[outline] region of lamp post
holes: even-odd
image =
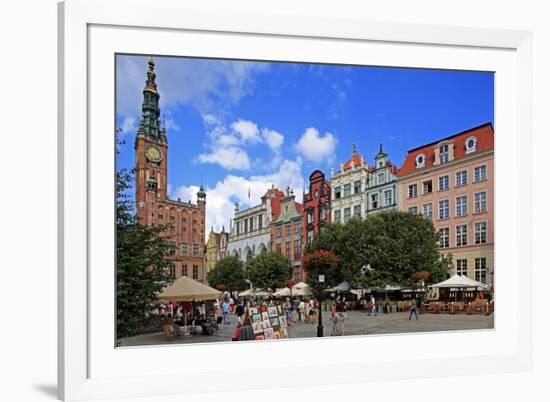
[[[319,287],[319,316],[317,330],[317,337],[323,337],[322,312],[321,299],[322,290],[321,292],[322,285],[325,281],[325,279],[324,275],[319,275],[318,279]]]

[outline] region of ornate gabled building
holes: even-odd
[[[309,177],[309,186],[307,194],[304,190],[303,201],[303,207],[304,211],[302,239],[305,246],[315,238],[319,233],[323,225],[331,222],[331,183],[325,177],[324,173],[319,170],[315,170]]]
[[[287,188],[286,194],[280,199],[280,205],[279,214],[273,219],[271,227],[271,237],[272,251],[285,256],[289,258],[293,267],[293,278],[298,282],[302,281],[302,271],[301,267],[302,247],[303,213],[303,205],[295,201],[295,195],[291,189]]]
[[[147,77],[143,93],[142,114],[135,140],[135,151],[136,209],[139,223],[146,225],[170,225],[169,229],[163,234],[175,244],[175,253],[168,257],[175,263],[171,274],[174,279],[184,275],[204,283],[205,278],[204,261],[204,238],[206,195],[202,186],[197,194],[197,204],[169,199],[167,191],[168,175],[167,169],[168,143],[166,128],[160,126],[159,94],[157,88],[153,59],[149,58],[148,65]]]
[[[242,261],[246,261],[258,255],[271,249],[271,224],[274,218],[279,215],[281,200],[284,196],[283,192],[273,186],[261,197],[261,204],[240,211],[238,203],[235,204],[235,212],[229,235],[228,255],[238,256]]]
[[[205,249],[205,274],[215,267],[216,263],[225,257],[227,250],[228,243],[229,233],[225,231],[225,227],[222,228],[221,232],[218,233],[214,231],[212,226]]]
[[[332,195],[331,204],[331,218],[332,222],[336,222],[345,223],[353,217],[364,217],[366,214],[366,185],[369,167],[362,156],[358,154],[354,143],[352,157],[345,163],[340,166],[340,170],[334,173],[331,178]]]
[[[374,159],[374,165],[368,169],[366,188],[366,215],[386,210],[398,209],[398,202],[397,167],[392,164],[387,154],[383,150],[381,143],[379,150]]]

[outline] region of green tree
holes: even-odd
[[[229,291],[244,290],[248,288],[243,262],[236,256],[227,256],[216,263],[215,267],[207,273],[207,280],[209,285],[216,288],[222,288]]]
[[[116,246],[117,338],[135,335],[140,332],[147,320],[147,314],[163,288],[170,283],[169,269],[174,265],[164,257],[173,253],[173,244],[161,235],[166,230],[166,226],[145,226],[138,223],[133,211],[133,203],[129,195],[133,174],[124,170],[116,173]]]
[[[258,288],[271,289],[274,291],[278,288],[286,287],[286,283],[292,275],[292,266],[289,258],[272,252],[266,252],[248,261],[246,265],[246,269],[248,277],[254,287]]]
[[[332,251],[328,250],[320,249],[305,254],[303,260],[304,269],[307,273],[307,283],[315,291],[317,298],[322,298],[324,289],[338,285],[340,276],[339,271],[339,259]],[[325,281],[319,282],[319,276],[323,275]]]

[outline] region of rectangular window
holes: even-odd
[[[192,271],[193,269],[192,276],[193,280],[198,280],[198,267],[197,265],[193,265]]]
[[[477,182],[481,181],[486,180],[486,165],[484,165],[474,168],[474,182]]]
[[[340,199],[341,197],[341,188],[339,186],[334,188],[334,199]]]
[[[417,193],[418,189],[417,188],[417,184],[411,184],[413,185],[409,185],[408,190],[408,197],[411,198],[417,197]]]
[[[298,239],[294,241],[294,260],[296,261],[300,260],[301,254],[301,241]]]
[[[348,222],[351,216],[351,208],[345,208],[344,211],[344,223]]]
[[[455,182],[455,186],[457,187],[461,187],[467,185],[467,171],[465,170],[456,173]]]
[[[288,222],[285,226],[285,237],[288,236],[290,236],[291,232],[291,224],[289,223]]]
[[[439,188],[438,186],[439,191],[443,191],[448,189],[449,187],[449,176],[447,175],[445,176],[443,176],[439,177],[438,182],[439,180]]]
[[[371,195],[371,205],[372,209],[374,209],[378,208],[378,194],[376,193]]]
[[[182,276],[186,276],[187,278],[188,274],[188,270],[187,265],[182,265]]]
[[[262,221],[263,216],[261,215],[259,215],[258,218],[258,228],[260,231],[263,227],[263,219]]]
[[[456,197],[456,216],[459,217],[466,216],[467,214],[467,196]]]
[[[482,283],[486,284],[487,282],[487,265],[485,256],[480,258],[476,258],[475,261],[475,280]]]
[[[169,255],[175,255],[176,253],[177,247],[176,243],[171,241],[170,244]]]
[[[235,223],[236,227],[236,232],[238,236],[240,233],[240,222],[237,222]]]
[[[169,275],[172,280],[174,280],[176,277],[176,268],[173,266],[169,268]]]
[[[327,210],[328,209],[324,207],[320,207],[320,219],[322,220],[326,220]]]
[[[300,234],[301,232],[301,228],[302,230],[300,223],[296,223],[295,226],[295,234]]]
[[[280,225],[276,227],[276,236],[277,238],[281,238],[282,234],[282,226]]]
[[[463,275],[466,276],[467,274],[467,259],[458,259],[456,260],[457,266],[457,274],[461,276]]]
[[[467,244],[467,225],[460,225],[456,226],[456,243],[457,247],[460,246],[466,246]]]
[[[355,205],[353,209],[353,216],[356,217],[361,217],[361,205]]]
[[[424,204],[423,207],[423,216],[427,219],[432,220],[433,216],[433,211],[432,204],[430,203],[428,204]]]
[[[254,225],[253,223],[254,221],[252,216],[250,219],[249,227],[251,232],[254,230]]]
[[[439,219],[441,220],[445,220],[449,218],[449,200],[441,200],[443,201],[439,201]]]
[[[439,230],[439,246],[442,248],[448,248],[449,246],[449,228],[443,228]]]
[[[244,222],[244,233],[248,233],[248,219],[245,219]]]
[[[285,244],[285,255],[289,257],[290,257],[291,247],[290,245],[290,241],[287,241]]]
[[[379,173],[378,176],[378,184],[383,184],[385,181],[385,177],[384,173]]]
[[[282,246],[279,242],[277,245],[276,243],[276,253],[280,255],[282,252]]]
[[[334,212],[334,220],[337,224],[338,223],[341,221],[341,211],[339,210],[335,211]]]
[[[181,255],[183,256],[187,256],[189,255],[188,244],[187,242],[183,242],[181,245]]]
[[[313,241],[314,237],[314,232],[315,231],[311,230],[307,232],[307,239],[308,243],[311,243]]]
[[[432,193],[433,189],[432,188],[432,180],[428,180],[423,182],[423,194],[425,194]]]
[[[439,160],[441,165],[442,164],[447,163],[449,159],[448,154],[440,154]]]
[[[385,190],[384,193],[384,198],[385,206],[391,206],[393,203],[392,190]]]
[[[487,223],[485,222],[478,222],[476,223],[475,224],[475,244],[483,244],[487,243]]]
[[[414,207],[410,207],[408,210],[409,213],[417,215],[416,214],[418,213],[418,209],[415,205]]]
[[[351,184],[349,183],[344,185],[344,192],[343,196],[345,197],[349,197],[351,194]]]
[[[200,253],[199,248],[199,244],[197,243],[193,243],[193,256],[197,256],[201,255],[198,253]]]
[[[314,219],[314,211],[312,210],[308,210],[307,215],[307,223],[309,224],[313,223]]]
[[[480,192],[474,194],[474,213],[483,213],[487,211],[487,196],[486,192]]]
[[[355,181],[354,184],[354,194],[357,194],[361,192],[361,181],[359,180],[360,181]]]

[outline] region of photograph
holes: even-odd
[[[288,333],[288,332],[287,328],[283,327],[279,330],[281,331],[282,338],[286,339],[289,338]]]
[[[494,254],[494,194],[495,78],[494,72],[263,60],[251,60],[120,53],[115,55],[115,84],[112,94],[116,104],[112,140],[116,147],[114,181],[116,276],[115,347],[229,342],[250,318],[255,330],[292,323],[292,338],[315,338],[334,334],[371,336],[386,334],[449,331],[494,330],[495,259]]]
[[[278,315],[278,311],[277,306],[269,306],[268,309],[268,313],[269,317],[277,317]]]
[[[269,319],[265,320],[263,320],[262,323],[262,327],[264,330],[268,328],[271,328],[271,323]]]
[[[274,328],[268,328],[264,330],[264,333],[265,339],[275,339],[275,333],[273,329]]]
[[[254,333],[257,334],[263,332],[263,329],[260,322],[253,322],[252,325]]]

